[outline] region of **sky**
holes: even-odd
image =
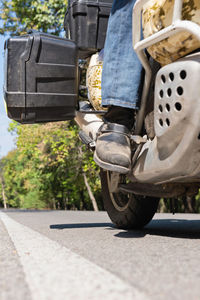
[[[5,39],[4,37],[0,35],[0,158],[6,155],[10,150],[14,149],[15,145],[14,144],[14,138],[7,130],[10,121],[7,116],[6,113],[4,105],[3,94],[3,89],[4,73],[3,55],[4,43]]]

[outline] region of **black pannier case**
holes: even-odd
[[[67,120],[71,119],[75,116],[78,94],[78,50],[76,44],[69,40],[57,37],[52,35],[35,32],[30,34],[18,37],[12,37],[5,42],[5,72],[4,95],[7,107],[9,117],[21,123],[31,123]]]
[[[68,2],[68,9],[65,18],[64,25],[66,33],[66,36],[76,42],[79,49],[79,57],[84,58],[97,51],[103,49],[106,35],[108,20],[110,13],[112,5],[112,0],[72,0]]]

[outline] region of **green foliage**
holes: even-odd
[[[93,163],[92,153],[85,150],[78,137],[78,128],[71,122],[64,122],[50,123],[42,125],[20,125],[14,122],[10,126],[9,130],[17,134],[17,139],[16,141],[17,149],[11,152],[3,159],[4,167],[4,174],[7,198],[10,206],[24,208],[35,208],[82,209],[93,209],[84,183],[83,172],[85,173],[95,196],[98,200],[99,208],[102,208],[100,193],[100,183],[98,175],[98,167]]]
[[[17,35],[26,33],[29,29],[40,30],[44,32],[50,32],[54,34],[59,35],[63,28],[64,15],[67,9],[67,0],[30,0],[1,0],[0,9],[0,19],[4,22],[0,28],[0,34],[8,33],[13,35]]]
[[[167,199],[161,198],[159,204],[158,211],[162,213],[174,212],[175,213],[200,213],[200,189],[198,193],[199,194],[192,196],[184,196],[176,198]]]
[[[9,131],[17,136],[16,141],[17,149],[9,153],[2,161],[4,165],[3,170],[3,174],[5,182],[5,189],[9,205],[13,207],[30,208],[62,208],[85,209],[92,209],[92,205],[85,186],[83,176],[83,171],[86,176],[91,187],[97,199],[99,208],[102,208],[100,193],[100,183],[98,175],[98,170],[92,159],[92,154],[86,151],[78,139],[77,128],[72,122],[49,123],[44,125],[21,125],[13,121],[10,125]],[[64,17],[67,8],[68,0],[25,0],[2,0],[0,4],[0,17],[2,21],[0,24],[0,34],[18,35],[26,33],[30,29],[52,33],[58,35],[62,34]]]

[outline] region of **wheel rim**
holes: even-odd
[[[113,182],[112,177],[117,175],[113,172],[107,171],[107,181],[108,185],[109,193],[112,203],[116,210],[121,211],[119,212],[125,211],[128,207],[132,197],[134,196],[131,194],[125,194],[121,192],[117,191],[115,192],[111,191],[113,190],[112,186]],[[119,179],[117,183],[116,182],[116,177],[115,180],[115,185],[121,183],[125,183],[126,181],[126,176],[121,174],[117,174],[119,175],[118,177]]]

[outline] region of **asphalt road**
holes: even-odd
[[[0,212],[0,300],[43,300],[65,299],[69,300],[108,299],[185,299],[196,300],[200,299],[200,215],[176,214],[156,214],[153,220],[143,230],[129,231],[120,230],[113,227],[106,213],[61,211],[11,211],[7,212]]]

